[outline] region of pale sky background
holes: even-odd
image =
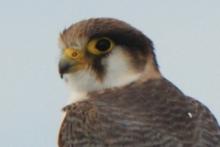
[[[205,104],[214,113],[218,120],[220,120],[220,20],[220,0],[185,0],[181,1],[173,0],[111,0],[107,1],[101,0],[19,0],[0,0],[0,85],[0,146],[5,147],[56,147],[57,141],[57,134],[60,126],[61,108],[66,105],[68,93],[64,83],[59,77],[57,69],[57,63],[59,59],[59,51],[57,43],[57,39],[60,32],[74,22],[91,17],[114,17],[126,21],[142,31],[154,41],[158,61],[163,75],[173,82],[186,94],[194,97]]]

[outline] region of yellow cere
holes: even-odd
[[[80,51],[73,48],[68,48],[64,49],[64,55],[69,58],[75,60],[81,60],[82,58],[82,53]]]

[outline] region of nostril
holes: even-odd
[[[71,55],[73,56],[71,57],[75,57],[74,58],[78,56],[78,53],[77,52],[73,52]]]

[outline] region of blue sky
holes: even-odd
[[[0,0],[0,19],[1,17],[0,37],[1,41],[0,46],[0,90],[0,119],[1,123],[0,130],[0,145],[6,147],[52,147],[56,146],[58,130],[60,125],[61,109],[66,104],[68,93],[64,83],[59,77],[57,69],[57,63],[59,59],[59,50],[57,40],[60,32],[73,23],[80,20],[92,17],[112,17],[124,20],[141,30],[154,41],[157,56],[162,74],[174,83],[185,93],[197,99],[207,105],[220,121],[220,83],[220,45],[219,41],[220,35],[220,1],[191,0],[179,1],[172,0],[162,1],[156,0],[152,1],[148,0],[131,1],[127,0],[113,0],[109,1],[97,0],[90,1],[80,0],[24,0],[14,1],[10,0],[6,1]]]

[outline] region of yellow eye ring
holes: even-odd
[[[114,42],[110,39],[106,37],[100,37],[102,38],[97,38],[93,39],[87,44],[87,48],[89,52],[95,55],[99,55],[104,54],[109,52],[113,49],[114,45]]]

